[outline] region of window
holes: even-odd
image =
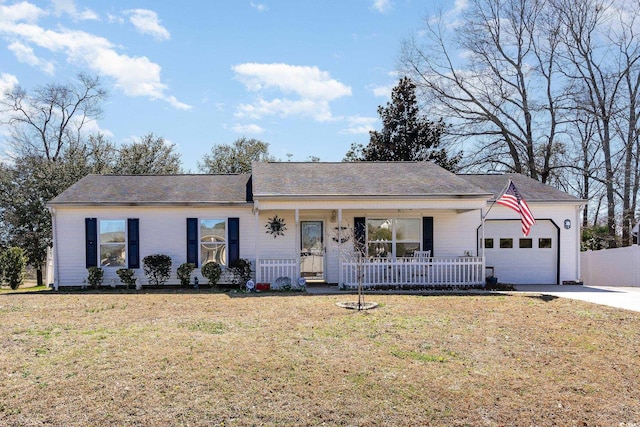
[[[519,239],[519,248],[532,248],[532,239],[530,238],[523,238]]]
[[[492,238],[488,238],[484,240],[484,247],[487,249],[493,249],[494,247],[494,239]]]
[[[126,220],[99,220],[99,258],[101,267],[124,267],[126,264]]]
[[[420,219],[416,218],[388,218],[386,219],[367,219],[367,228],[368,255],[372,256],[385,257],[389,255],[399,257],[407,257],[412,255],[414,251],[421,249],[421,234]]]
[[[539,238],[538,245],[539,248],[544,249],[551,249],[552,247],[552,239],[550,238]]]
[[[203,266],[207,263],[213,261],[221,265],[227,265],[226,248],[226,220],[222,219],[208,219],[200,221],[200,266]]]
[[[513,248],[513,239],[511,238],[500,238],[500,248],[505,249],[509,249]]]

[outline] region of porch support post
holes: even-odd
[[[301,263],[300,252],[301,244],[300,240],[301,238],[300,223],[299,214],[299,210],[297,207],[295,210],[295,244],[296,258],[295,256],[296,261],[296,265],[295,269],[296,273],[296,277],[291,278],[293,283],[297,283],[297,279],[301,276],[300,267]]]
[[[259,263],[260,257],[260,245],[258,241],[260,236],[259,232],[260,230],[259,225],[259,216],[258,201],[254,201],[254,208],[255,228],[254,239],[255,251],[256,279],[256,283],[261,283],[262,279],[261,274]]]

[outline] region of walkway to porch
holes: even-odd
[[[341,262],[340,271],[340,283],[341,287],[356,289],[358,285],[358,277],[362,276],[362,283],[365,288],[406,288],[410,289],[423,288],[439,288],[484,287],[485,279],[484,259],[480,257],[432,257],[428,258],[371,258],[360,261],[353,260]],[[299,276],[299,266],[296,259],[259,259],[256,275],[258,282],[273,283],[278,277],[289,277],[294,284]]]

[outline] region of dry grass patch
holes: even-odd
[[[159,426],[262,425],[536,425],[640,425],[640,314],[566,299],[548,300],[517,295],[485,296],[374,296],[380,307],[364,312],[341,309],[335,305],[346,297],[294,295],[234,297],[224,294],[106,293],[0,295],[0,425],[24,426],[123,425]]]

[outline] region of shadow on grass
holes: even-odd
[[[545,302],[550,302],[560,298],[560,297],[552,295],[544,294],[540,295],[529,295],[525,297],[533,299],[538,299]]]

